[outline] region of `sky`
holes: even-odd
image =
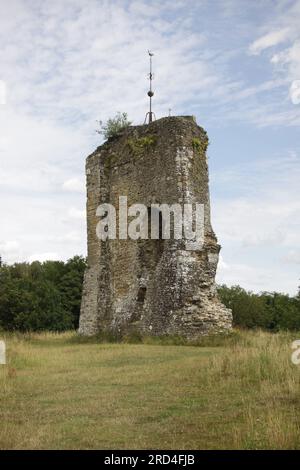
[[[85,186],[85,159],[103,140],[96,132],[97,120],[104,121],[118,112],[126,111],[134,124],[142,124],[148,107],[147,89],[148,49],[154,52],[154,108],[157,118],[168,115],[170,107],[172,115],[195,115],[198,123],[207,130],[210,140],[208,155],[213,226],[222,247],[217,277],[217,282],[241,286],[254,292],[277,291],[295,294],[300,283],[300,194],[300,0],[148,0],[50,0],[0,0],[0,221],[0,254],[6,263],[52,259],[67,259],[77,254],[86,255]]]

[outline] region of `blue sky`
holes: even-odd
[[[217,280],[231,285],[236,283],[254,291],[275,290],[294,294],[299,284],[300,258],[300,207],[299,192],[300,170],[300,0],[264,0],[252,2],[244,0],[156,0],[150,1],[54,0],[47,2],[36,0],[0,0],[1,11],[0,20],[0,212],[1,216],[0,253],[6,262],[40,259],[67,259],[75,254],[86,254],[84,166],[86,157],[102,141],[95,132],[96,120],[105,120],[119,111],[126,111],[136,125],[143,122],[148,103],[147,95],[148,48],[154,51],[155,90],[154,107],[157,117],[168,115],[168,108],[175,115],[194,114],[199,124],[207,130],[210,138],[209,159],[213,225],[222,247]]]

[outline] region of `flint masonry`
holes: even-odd
[[[192,116],[163,118],[145,125],[128,127],[120,135],[107,141],[88,157],[86,162],[87,196],[88,266],[85,274],[80,319],[79,334],[92,335],[102,332],[110,332],[121,335],[137,331],[143,334],[160,335],[180,335],[191,338],[206,334],[211,334],[229,331],[232,323],[231,311],[224,307],[219,300],[216,292],[215,277],[220,247],[211,225],[208,171],[206,153],[208,138],[203,128],[199,127]],[[152,204],[197,203],[204,205],[204,244],[199,248],[191,249],[189,241],[172,239],[144,240],[120,239],[100,241],[95,230],[100,218],[96,215],[97,207],[104,203],[110,203],[118,209],[119,195],[127,196],[128,206],[139,202],[149,208]]]

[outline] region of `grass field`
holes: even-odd
[[[206,339],[199,346],[173,345],[174,340],[152,340],[146,337],[143,343],[100,343],[95,340],[83,341],[74,333],[54,334],[0,334],[1,339],[6,339],[8,364],[0,366],[0,449],[226,449],[230,448],[247,449],[275,448],[290,449],[300,448],[300,367],[291,364],[291,342],[300,335],[284,333],[272,334],[261,332],[237,332],[225,339]]]

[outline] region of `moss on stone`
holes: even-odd
[[[144,149],[150,148],[155,146],[157,140],[156,136],[150,135],[135,139],[131,138],[127,139],[127,144],[129,147],[132,154],[138,156],[142,153]]]
[[[198,138],[194,137],[192,140],[192,146],[194,151],[199,153],[204,152],[206,152],[208,145],[209,142],[208,139],[204,141],[203,141]]]

